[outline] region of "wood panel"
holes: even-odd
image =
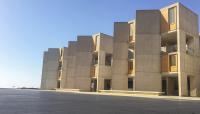
[[[169,31],[168,17],[168,9],[165,9],[161,11],[161,33],[163,33]]]
[[[169,61],[168,54],[166,53],[162,55],[161,60],[161,72],[169,72]]]
[[[129,61],[128,64],[128,74],[132,74],[133,72],[133,61]]]
[[[175,56],[176,65],[174,66],[170,66],[170,72],[177,72],[178,68],[178,67],[177,54],[172,56]]]
[[[95,77],[95,69],[96,71],[95,66],[92,66],[90,70],[90,75],[91,77]]]

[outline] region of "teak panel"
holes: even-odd
[[[165,9],[161,11],[161,33],[163,33],[169,31],[168,17],[168,9]]]
[[[161,60],[161,72],[169,72],[169,61],[168,54],[163,54]]]

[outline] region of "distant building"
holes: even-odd
[[[41,86],[41,89],[53,89],[58,88],[67,89],[78,89],[86,91],[113,90],[142,91],[149,91],[162,92],[168,95],[191,96],[200,96],[200,43],[198,23],[198,15],[179,3],[175,3],[175,4],[165,7],[159,10],[136,10],[136,19],[128,22],[114,22],[114,37],[101,33],[90,36],[78,36],[77,41],[71,41],[68,43],[68,47],[62,48],[51,48],[46,52],[44,52],[44,57]]]

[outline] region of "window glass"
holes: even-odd
[[[172,66],[176,66],[176,55],[170,55],[170,65]]]
[[[174,8],[170,8],[169,11],[169,24],[171,24],[175,23],[175,6]]]

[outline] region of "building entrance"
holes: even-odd
[[[188,96],[191,96],[190,92],[191,90],[191,80],[189,76],[187,78],[187,84]]]
[[[128,89],[132,91],[133,89],[133,78],[128,78]]]
[[[60,88],[60,80],[58,80],[57,83],[57,88]]]
[[[109,79],[105,79],[104,82],[104,90],[110,90],[111,88],[111,80]]]
[[[96,79],[92,79],[91,82],[91,92],[96,92],[97,90],[97,80]]]
[[[165,94],[163,95],[167,95],[167,80],[166,79],[162,79],[162,92]]]
[[[162,93],[163,91],[165,95],[166,95],[178,96],[179,95],[178,84],[178,77],[166,77],[162,79]]]

